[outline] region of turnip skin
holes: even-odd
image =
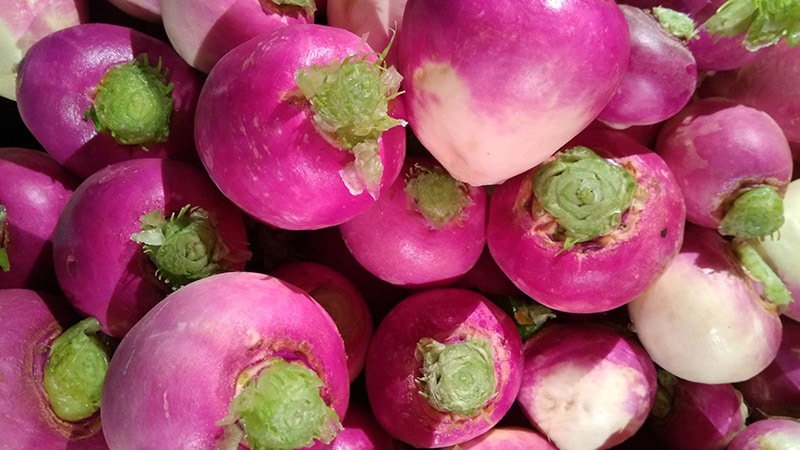
[[[107,0],[121,11],[128,15],[146,22],[159,23],[161,22],[161,15],[160,0]]]
[[[532,181],[537,169],[533,169],[496,186],[491,198],[487,231],[487,244],[496,262],[508,277],[526,294],[544,305],[559,311],[574,313],[591,313],[608,311],[625,304],[646,289],[661,273],[680,248],[685,220],[685,209],[683,196],[666,164],[659,156],[620,131],[591,129],[572,140],[565,148],[580,144],[593,150],[600,156],[635,171],[640,193],[634,203],[637,212],[623,215],[623,226],[609,235],[565,249],[563,241],[555,240],[545,225],[538,229],[531,212],[533,197]]]
[[[500,420],[513,404],[521,380],[522,342],[513,322],[507,314],[480,294],[461,288],[431,288],[411,294],[393,308],[379,324],[367,355],[365,378],[369,402],[378,421],[393,437],[410,445],[422,448],[445,447],[469,440],[487,431]],[[420,388],[415,380],[420,376],[422,364],[415,356],[417,346],[422,338],[430,338],[446,345],[477,340],[489,341],[494,354],[496,393],[474,416],[467,417],[435,410],[419,392]]]
[[[348,406],[347,413],[342,421],[343,429],[329,445],[327,450],[373,450],[384,449],[388,450],[395,449],[400,450],[400,444],[380,426],[368,405],[357,402],[351,402]]]
[[[777,417],[765,418],[767,419],[758,420],[750,424],[733,438],[726,450],[757,450],[766,448],[785,449],[791,449],[796,446],[800,439],[800,422],[791,418]]]
[[[594,323],[578,324],[549,324],[525,343],[525,358],[521,388],[517,400],[531,424],[559,448],[566,450],[610,448],[628,439],[642,427],[654,402],[657,384],[655,365],[639,343],[612,328]]]
[[[452,447],[448,447],[447,450],[556,450],[552,443],[535,430],[520,426],[496,426],[491,429],[482,435],[465,442]]]
[[[43,371],[50,343],[70,325],[80,319],[63,296],[27,289],[0,289],[0,312],[5,324],[0,330],[0,372],[2,379],[0,386],[0,434],[3,446],[10,449],[49,448],[99,450],[108,449],[101,429],[100,418],[97,414],[87,419],[73,423],[60,420],[49,406],[42,383]]]
[[[53,33],[37,42],[28,52],[19,67],[17,90],[17,103],[21,117],[32,133],[50,155],[66,168],[83,179],[109,164],[132,158],[153,157],[167,157],[189,162],[198,162],[193,141],[193,125],[196,103],[202,83],[199,73],[187,65],[168,44],[144,33],[124,26],[101,23],[85,23]],[[167,79],[172,85],[173,110],[169,121],[169,136],[165,142],[146,145],[146,150],[140,145],[118,144],[110,134],[96,131],[93,121],[85,119],[85,114],[92,106],[93,91],[109,68],[132,61],[143,53],[147,54],[149,63],[156,64],[160,61],[163,69],[168,71]]]
[[[326,17],[328,25],[346,29],[360,36],[364,36],[367,43],[374,49],[384,49],[390,44],[394,33],[402,23],[405,6],[408,0],[327,0],[326,5]],[[389,65],[393,65],[396,61],[396,46],[392,46],[389,50],[386,60]]]
[[[171,288],[156,277],[156,267],[144,252],[141,245],[131,239],[132,235],[140,231],[142,215],[154,210],[164,211],[165,215],[176,213],[187,204],[205,209],[217,222],[218,230],[230,252],[230,270],[241,270],[246,260],[237,258],[247,253],[246,233],[241,212],[217,190],[202,168],[176,161],[159,158],[141,158],[116,163],[98,171],[80,184],[63,209],[55,230],[53,240],[53,254],[56,274],[60,287],[76,309],[99,320],[105,333],[115,337],[122,337],[143,314],[168,294]]]
[[[293,230],[317,229],[340,224],[365,211],[376,200],[365,190],[357,194],[350,192],[339,173],[354,161],[352,154],[329,143],[316,128],[310,108],[303,102],[289,98],[298,88],[294,75],[298,69],[342,60],[352,55],[372,52],[358,36],[346,30],[317,24],[287,26],[248,41],[226,54],[211,71],[201,94],[196,117],[196,141],[201,160],[221,191],[244,211],[256,219],[273,226]],[[405,155],[406,136],[404,127],[396,126],[382,133],[378,141],[380,158],[383,168],[376,197],[390,185],[399,174]],[[402,102],[391,101],[389,114],[400,119],[404,115]]]
[[[303,362],[319,376],[324,384],[320,395],[340,418],[345,416],[349,402],[350,388],[343,342],[332,319],[319,304],[301,290],[273,277],[253,272],[227,272],[193,282],[174,292],[150,311],[122,340],[111,361],[104,388],[101,416],[107,441],[112,448],[124,449],[153,448],[213,448],[224,429],[215,423],[226,416],[241,371],[255,366],[271,357],[282,357]]]
[[[5,224],[0,223],[0,247],[5,249],[9,263],[9,271],[0,269],[0,288],[25,288],[56,293],[59,289],[53,263],[53,233],[62,210],[80,180],[57,163],[54,159],[44,152],[28,148],[12,147],[1,147],[0,152],[0,171],[3,175],[0,179],[0,203],[6,210]]]
[[[548,1],[514,2],[408,0],[397,37],[398,70],[404,76],[403,87],[409,125],[421,142],[455,178],[475,186],[497,184],[529,169],[551,155],[593,120],[610,99],[620,82],[628,62],[630,42],[626,20],[616,3],[607,1],[575,0],[560,1],[555,8]]]

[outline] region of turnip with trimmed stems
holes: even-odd
[[[15,101],[16,95],[17,66],[31,46],[40,39],[55,31],[76,25],[88,21],[88,0],[45,0],[33,1],[7,0],[2,2],[0,11],[0,96]]]
[[[147,313],[121,341],[110,363],[104,384],[101,417],[105,436],[111,448],[178,448],[182,447],[235,449],[245,445],[250,448],[323,448],[341,429],[341,420],[348,408],[350,389],[344,344],[334,322],[321,305],[300,289],[271,276],[252,272],[237,271],[216,274],[189,284],[171,294]]]
[[[337,270],[325,265],[308,261],[285,263],[268,273],[305,291],[313,298],[322,305],[335,322],[344,342],[350,381],[352,382],[362,373],[365,362],[367,350],[371,341],[374,329],[371,313],[362,295],[354,283]]]
[[[750,413],[741,393],[730,383],[709,384],[692,382],[678,378],[661,368],[657,368],[659,385],[655,403],[644,426],[668,448],[677,449],[710,450],[723,450],[737,433],[743,429],[750,418]]]
[[[364,38],[371,48],[376,49],[386,48],[392,40],[394,33],[403,22],[403,14],[407,0],[326,0],[326,17],[328,25],[346,29]],[[396,46],[392,46],[387,54],[386,60],[388,65],[393,65],[396,61]]]
[[[780,417],[772,417],[753,422],[733,438],[726,450],[746,450],[779,449],[791,450],[797,447],[797,443],[800,442],[800,421],[795,419]]]
[[[782,328],[779,312],[791,299],[785,287],[751,246],[742,241],[732,244],[715,230],[688,224],[685,230],[683,246],[661,276],[643,293],[626,306],[637,336],[656,364],[675,376],[690,381],[707,384],[740,382],[756,375],[769,365],[778,352],[782,336]]]
[[[686,15],[664,8],[654,8],[649,11],[623,4],[619,7],[625,15],[630,34],[631,50],[627,67],[620,84],[608,103],[597,115],[597,119],[613,128],[621,129],[638,125],[651,125],[664,121],[682,109],[691,99],[698,81],[697,63],[685,42],[694,36],[694,22]]]
[[[435,448],[456,445],[481,435],[497,424],[511,407],[519,389],[523,354],[521,339],[511,318],[502,310],[483,295],[466,289],[445,287],[425,289],[411,294],[394,307],[378,325],[367,355],[365,377],[368,400],[377,420],[393,437],[417,448]]]
[[[61,288],[74,307],[84,314],[98,318],[104,333],[121,338],[139,318],[174,289],[199,278],[221,271],[242,269],[250,255],[241,211],[219,192],[201,167],[161,158],[141,158],[116,163],[96,172],[78,186],[63,209],[53,235],[53,255],[57,279]]]
[[[30,148],[10,147],[0,147],[0,204],[0,288],[27,288],[50,292],[59,292],[53,262],[53,233],[61,212],[80,180],[44,152]]]
[[[485,433],[466,442],[450,447],[444,450],[557,450],[554,445],[538,432],[530,428],[519,426],[496,426]]]
[[[666,121],[660,131],[654,149],[668,165],[684,194],[687,220],[695,224],[717,230],[724,235],[745,238],[757,238],[767,236],[778,230],[784,221],[783,195],[792,178],[793,168],[791,149],[785,135],[777,123],[769,114],[726,98],[716,97],[695,100]]]
[[[495,187],[491,197],[487,230],[487,244],[497,264],[524,293],[542,304],[558,311],[577,313],[592,313],[608,311],[623,305],[645,290],[661,273],[680,248],[685,221],[685,209],[683,195],[664,161],[656,154],[621,131],[592,128],[582,133],[544,163]]]
[[[592,0],[535,1],[437,0],[408,0],[398,34],[397,67],[404,78],[402,86],[410,126],[420,141],[454,178],[472,185],[497,184],[529,169],[545,160],[589,124],[609,101],[622,80],[628,62],[630,43],[627,22],[616,2]]]
[[[374,53],[358,36],[347,30],[318,24],[287,26],[250,40],[227,53],[210,72],[199,98],[196,120],[196,143],[201,159],[210,175],[222,192],[250,216],[275,227],[293,230],[317,229],[340,224],[364,212],[398,176],[405,156],[406,135],[403,105],[397,97],[400,77],[395,70],[382,64],[383,54]]]
[[[200,74],[189,66],[168,44],[154,37],[128,27],[103,23],[85,23],[49,34],[30,48],[18,69],[17,104],[21,118],[43,148],[59,163],[82,178],[112,163],[134,158],[166,157],[199,164],[193,141],[193,125],[196,103],[202,84]]]
[[[471,269],[477,262],[485,247],[488,203],[488,193],[485,187],[468,185],[453,178],[432,156],[408,156],[404,164],[401,173],[375,204],[359,215],[339,225],[343,240],[357,261],[377,277],[390,283],[408,288],[442,286],[451,283]]]
[[[252,38],[290,24],[314,23],[315,2],[311,0],[160,0],[161,19],[168,39],[173,47],[189,65],[205,73],[209,72],[222,56],[240,44]]]
[[[744,36],[743,43],[744,47],[753,51],[774,45],[782,41],[795,48],[800,42],[800,4],[795,0],[728,0],[721,3],[713,16],[702,25],[712,36]]]
[[[632,437],[643,425],[654,403],[657,387],[656,368],[646,352],[637,341],[614,328],[594,322],[580,323],[550,323],[526,341],[522,381],[517,400],[529,422],[561,450],[608,449]]]
[[[97,411],[101,403],[101,391],[113,344],[98,333],[97,321],[91,318],[82,320],[61,294],[42,292],[30,289],[0,289],[0,312],[5,324],[0,330],[0,373],[2,380],[0,387],[0,434],[5,448],[71,448],[83,450],[108,449],[101,428],[100,416]]]

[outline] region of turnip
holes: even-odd
[[[687,225],[681,250],[658,279],[643,293],[626,305],[637,336],[655,363],[675,376],[690,381],[707,384],[740,382],[752,377],[767,367],[776,356],[783,335],[779,314],[781,306],[762,299],[761,292],[769,293],[774,301],[785,304],[787,295],[774,275],[770,278],[763,262],[752,248],[742,243],[735,248],[715,230],[694,225]]]
[[[522,382],[517,400],[531,424],[542,433],[557,447],[564,450],[591,449],[606,449],[625,441],[638,431],[644,423],[653,405],[657,388],[656,369],[646,352],[636,341],[610,327],[594,323],[570,324],[550,323],[526,342]]]
[[[377,420],[393,437],[415,447],[428,448],[452,446],[472,439],[492,428],[511,407],[519,389],[522,359],[522,341],[510,317],[483,295],[462,288],[431,288],[411,294],[393,308],[379,324],[367,355],[365,377],[368,399]]]
[[[0,312],[5,324],[0,330],[0,375],[2,379],[0,386],[0,432],[3,448],[24,449],[42,448],[107,449],[97,409],[100,401],[99,395],[111,346],[92,333],[97,331],[89,321],[77,325],[79,317],[62,296],[29,289],[13,289],[0,289]],[[75,333],[66,335],[67,327]]]
[[[779,417],[775,417],[756,421],[748,425],[745,429],[738,433],[730,443],[726,450],[749,450],[772,449],[780,449],[791,450],[797,447],[797,443],[800,442],[800,422],[792,419]]]
[[[452,282],[463,275],[476,264],[485,246],[488,197],[487,188],[470,186],[453,178],[433,157],[407,157],[400,175],[372,206],[359,215],[339,225],[340,232],[348,248],[359,263],[377,277],[393,284],[411,288],[441,286]]]
[[[239,271],[217,274],[191,283],[172,293],[143,317],[122,340],[110,362],[104,386],[101,413],[104,433],[110,447],[116,449],[160,448],[239,448],[242,443],[251,448],[298,448],[330,442],[338,433],[349,402],[349,384],[344,345],[334,322],[321,306],[303,291],[269,275]]]
[[[122,337],[143,314],[169,293],[170,289],[218,271],[242,269],[249,255],[241,212],[218,191],[202,168],[176,161],[159,158],[141,158],[116,163],[98,171],[80,184],[67,202],[57,223],[53,239],[53,250],[55,269],[59,284],[72,304],[84,314],[98,318],[104,332],[115,337]]]
[[[763,54],[762,49],[749,48],[746,42],[746,33],[732,34],[722,34],[713,28],[719,25],[719,16],[715,14],[727,0],[711,0],[706,2],[705,6],[697,11],[690,15],[697,24],[695,37],[687,42],[688,47],[694,56],[699,70],[704,71],[717,71],[737,69],[753,62]]]
[[[696,383],[678,378],[662,369],[658,369],[659,386],[654,406],[645,425],[663,444],[672,449],[715,450],[724,450],[733,437],[744,428],[749,416],[749,410],[740,392],[730,383],[710,384]]]
[[[162,21],[160,4],[162,3],[162,0],[109,0],[107,1],[125,13],[133,17],[144,21],[157,23]]]
[[[48,153],[61,164],[83,178],[109,164],[127,159],[159,156],[195,162],[197,158],[193,141],[193,124],[196,102],[202,83],[199,73],[186,64],[168,44],[142,32],[123,26],[101,23],[85,23],[55,32],[39,40],[29,50],[18,69],[17,104],[23,121]]]
[[[614,128],[625,128],[635,125],[649,125],[662,122],[682,109],[690,100],[698,82],[697,66],[693,55],[686,45],[686,40],[691,39],[694,33],[694,23],[688,16],[663,8],[655,8],[649,11],[623,4],[620,8],[625,16],[630,33],[631,49],[627,68],[619,86],[609,102],[598,114],[597,119]]]
[[[452,447],[448,447],[447,450],[556,450],[555,446],[538,432],[530,428],[515,426],[496,426],[485,433],[468,441]]]
[[[620,131],[593,128],[578,136],[546,162],[495,187],[491,198],[486,242],[498,265],[523,292],[540,303],[559,311],[581,313],[603,312],[624,305],[645,289],[657,278],[680,247],[685,220],[684,199],[676,182],[663,160],[656,154]]]
[[[30,47],[40,39],[55,31],[77,25],[88,20],[88,2],[84,0],[44,0],[34,1],[8,0],[3,2],[0,14],[0,96],[12,100],[16,100],[16,90],[17,66]]]
[[[54,292],[58,290],[53,261],[52,239],[55,227],[63,208],[80,181],[44,152],[28,148],[2,147],[0,151],[0,193],[0,288],[27,288]]]
[[[271,271],[270,275],[277,277],[305,291],[325,308],[335,322],[344,342],[350,381],[352,382],[362,373],[368,348],[373,334],[373,321],[368,306],[355,284],[337,270],[322,264],[305,261],[284,264]]]
[[[706,21],[703,25],[711,35],[733,36],[744,35],[743,45],[750,50],[756,50],[773,45],[783,40],[793,47],[800,44],[800,7],[795,0],[772,1],[754,0],[727,0],[720,5],[713,16]]]
[[[403,76],[404,99],[410,127],[421,142],[454,178],[472,185],[496,184],[523,172],[546,159],[591,122],[608,102],[620,83],[626,67],[630,50],[628,27],[622,12],[615,2],[591,0],[502,2],[451,0],[408,0],[398,34],[397,51],[398,70]]]
[[[315,6],[313,0],[164,0],[160,0],[160,8],[163,25],[170,42],[177,52],[192,66],[205,73],[209,72],[219,59],[233,48],[251,38],[290,24],[313,23]]]
[[[684,194],[687,220],[701,226],[717,229],[723,235],[747,238],[768,236],[777,230],[784,221],[782,197],[787,185],[791,181],[793,168],[791,150],[785,135],[778,124],[766,113],[728,99],[716,97],[700,99],[689,104],[663,124],[654,149],[666,162]]]
[[[405,155],[405,134],[402,105],[396,97],[400,79],[396,71],[382,65],[382,55],[375,54],[358,36],[344,29],[316,24],[286,26],[248,41],[226,54],[212,69],[200,95],[196,118],[196,141],[199,154],[210,175],[225,195],[253,218],[283,229],[316,229],[340,224],[364,212],[397,177]]]
[[[347,412],[342,422],[342,429],[326,449],[331,450],[367,450],[376,449],[390,450],[395,448],[400,449],[399,443],[380,426],[368,405],[357,402],[351,402],[348,406]]]
[[[408,0],[326,0],[326,17],[328,25],[346,29],[364,38],[371,48],[376,49],[386,48],[390,43],[395,32],[402,23],[405,6]],[[396,47],[391,47],[386,58],[387,64],[394,65],[396,57]]]

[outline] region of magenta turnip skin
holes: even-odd
[[[681,250],[664,272],[647,290],[626,306],[635,332],[655,363],[675,376],[689,381],[708,384],[741,382],[757,374],[769,365],[776,355],[782,338],[782,327],[778,311],[780,306],[765,301],[755,283],[734,253],[730,243],[714,230],[694,225],[687,225]]]
[[[791,418],[774,417],[756,421],[750,424],[733,438],[726,450],[792,449],[796,447],[798,442],[800,442],[800,422]]]
[[[431,288],[410,295],[393,308],[379,324],[367,355],[365,377],[368,399],[377,420],[393,437],[419,449],[452,446],[469,440],[491,429],[512,406],[519,388],[522,359],[522,341],[511,318],[481,294],[461,288]]]
[[[58,290],[53,261],[53,233],[62,210],[80,180],[61,166],[45,152],[27,148],[11,147],[1,147],[0,152],[0,235],[0,288],[27,288],[53,292]]]
[[[196,119],[196,142],[200,156],[209,173],[224,194],[255,219],[280,228],[296,230],[317,229],[340,224],[364,212],[397,177],[405,155],[405,134],[402,105],[395,97],[398,79],[394,70],[367,63],[377,57],[360,37],[344,29],[314,24],[286,26],[246,42],[223,56],[210,73],[200,96]],[[324,77],[322,66],[329,70],[339,66],[340,70]]]
[[[374,327],[370,310],[362,295],[354,283],[338,271],[325,265],[308,261],[285,263],[269,273],[305,291],[322,305],[335,322],[345,344],[349,376],[352,383],[362,372],[368,348],[372,338]]]
[[[121,338],[144,313],[168,294],[172,286],[214,271],[227,270],[241,270],[249,256],[244,225],[241,212],[217,190],[202,168],[176,161],[159,158],[141,158],[116,163],[98,171],[80,184],[64,207],[53,236],[53,251],[56,274],[60,287],[76,309],[99,320],[105,333]],[[188,212],[181,217],[194,219],[195,224],[164,240],[163,251],[174,247],[173,260],[168,254],[158,267],[140,243],[133,239],[139,232],[161,235],[158,227],[144,232],[142,219],[150,217],[148,223],[177,214],[188,205],[201,208],[208,214],[208,220],[199,220]],[[170,262],[175,262],[172,272],[167,267]],[[153,210],[159,218],[153,218]]]
[[[104,386],[101,416],[107,441],[114,449],[176,448],[237,448],[240,443],[249,443],[249,448],[301,448],[314,444],[314,448],[321,448],[323,444],[311,442],[315,438],[328,443],[341,428],[340,422],[348,407],[350,390],[344,345],[334,322],[321,306],[303,291],[276,278],[253,272],[226,272],[198,280],[172,293],[141,319],[122,340],[111,361]],[[253,417],[249,403],[262,404],[263,421]],[[284,415],[292,415],[293,421],[282,421]]]
[[[657,385],[655,366],[640,344],[615,329],[588,321],[582,324],[549,324],[526,342],[522,382],[517,400],[531,424],[542,433],[559,449],[568,450],[612,448],[634,435],[644,423],[654,403]]]
[[[659,156],[620,131],[593,129],[583,133],[566,146],[565,150],[581,146],[596,153],[591,160],[584,150],[576,154],[583,161],[564,171],[557,165],[550,165],[553,177],[537,176],[544,164],[497,186],[492,193],[487,231],[487,244],[497,264],[522,291],[537,301],[558,311],[578,313],[604,312],[623,305],[647,288],[660,274],[680,247],[685,220],[683,196],[667,166]],[[574,220],[562,211],[559,218],[544,209],[542,197],[535,195],[534,184],[537,178],[553,187],[541,190],[547,203],[577,217],[591,214],[588,220]],[[615,200],[622,185],[629,188],[628,202]],[[582,170],[587,161],[596,163],[592,169]],[[578,233],[592,232],[579,239],[568,227]]]
[[[468,441],[452,447],[448,447],[447,450],[556,450],[555,446],[538,432],[530,428],[519,426],[496,426],[485,433]]]
[[[144,33],[124,26],[101,23],[86,23],[55,32],[40,40],[30,49],[18,68],[17,103],[21,118],[45,150],[62,165],[82,178],[111,163],[133,158],[152,157],[168,157],[185,161],[198,162],[193,141],[193,124],[196,102],[202,83],[199,73],[186,64],[168,44]],[[110,84],[110,78],[136,80],[134,84]],[[110,70],[125,65],[126,69],[112,72],[113,76],[105,77]],[[130,86],[141,87],[146,84],[148,89],[136,90]],[[97,88],[102,79],[103,84],[109,88]],[[95,100],[103,97],[102,106]],[[139,66],[130,64],[139,60]]]
[[[113,5],[121,11],[135,18],[148,22],[159,23],[162,21],[160,4],[162,0],[109,0],[109,3]]]
[[[60,419],[51,407],[42,382],[51,345],[70,325],[78,321],[79,317],[62,296],[28,289],[0,289],[0,312],[5,324],[0,330],[0,372],[2,379],[0,386],[0,432],[3,448],[16,449],[40,448],[100,450],[108,448],[101,430],[100,417],[96,413],[85,419],[70,421]]]
[[[717,229],[721,234],[747,238],[768,236],[778,229],[783,221],[783,194],[792,177],[792,156],[789,144],[779,125],[766,113],[728,99],[716,97],[696,100],[665,122],[661,129],[654,149],[666,162],[684,194],[687,220],[701,226]]]
[[[400,450],[400,444],[380,426],[368,405],[357,402],[351,402],[348,406],[347,412],[342,422],[342,429],[328,446],[326,450],[373,450],[384,449],[388,450],[395,449]]]
[[[384,49],[391,41],[394,34],[402,23],[405,6],[408,0],[332,0],[326,2],[326,20],[328,25],[346,29],[360,36],[363,36],[372,49]],[[393,45],[387,54],[387,62],[391,65],[395,63],[397,47]]]
[[[359,263],[376,276],[390,283],[409,288],[440,286],[448,284],[462,276],[476,264],[485,246],[488,203],[488,194],[485,187],[468,185],[454,179],[433,157],[409,157],[404,164],[400,175],[373,205],[361,214],[338,226],[348,248]]]
[[[457,0],[443,1],[409,0],[398,33],[398,69],[404,78],[403,89],[409,124],[420,141],[454,178],[476,186],[496,184],[523,172],[546,159],[593,120],[610,99],[620,82],[627,65],[630,45],[627,23],[615,1],[569,0],[557,2],[557,8],[542,0],[521,3],[513,1]]]

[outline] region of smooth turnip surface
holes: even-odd
[[[449,448],[446,450],[556,450],[555,446],[538,432],[530,428],[515,426],[496,426],[482,435],[465,442]]]
[[[592,121],[608,102],[622,79],[628,60],[630,45],[627,23],[617,4],[610,1],[580,0],[515,2],[511,1],[489,2],[478,0],[408,0],[398,35],[398,69],[404,78],[403,86],[409,124],[420,141],[455,178],[473,185],[497,184],[529,169],[547,158]]]
[[[791,418],[774,417],[753,422],[733,438],[726,450],[759,450],[772,448],[777,449],[792,449],[797,447],[797,443],[800,442],[800,422]]]
[[[106,437],[111,448],[178,448],[182,447],[211,448],[222,442],[224,429],[220,421],[228,415],[229,405],[239,389],[246,371],[264,371],[278,360],[294,361],[315,372],[322,382],[318,394],[340,419],[344,417],[349,403],[349,382],[343,342],[332,319],[319,304],[301,290],[271,276],[250,272],[229,272],[198,280],[174,292],[149,313],[127,334],[118,347],[109,367],[103,394],[102,420]],[[295,414],[299,425],[310,412],[305,402],[272,397],[272,401],[287,408],[284,414]],[[295,392],[289,386],[280,392]],[[240,425],[235,421],[231,426],[234,430]]]
[[[63,166],[83,178],[111,163],[133,158],[162,156],[197,163],[193,140],[193,122],[196,103],[202,83],[199,73],[193,69],[166,43],[142,32],[123,26],[101,23],[85,23],[53,33],[38,41],[28,52],[19,67],[17,101],[20,114],[24,122],[46,151]],[[168,135],[163,142],[135,144],[120,144],[108,131],[98,132],[93,120],[87,120],[86,114],[92,108],[96,88],[109,69],[132,61],[146,53],[149,65],[156,66],[160,63],[161,71],[166,73],[166,81],[172,85],[169,95],[173,102],[168,124]],[[138,102],[130,102],[131,94],[123,94],[120,104],[134,118],[147,109],[140,106],[149,100],[144,97]]]
[[[287,26],[248,41],[225,55],[211,71],[200,95],[196,119],[196,140],[199,154],[209,173],[224,194],[252,217],[270,225],[287,229],[316,229],[340,224],[364,212],[397,177],[405,155],[405,128],[394,125],[375,138],[363,141],[365,152],[357,157],[367,158],[368,166],[375,169],[366,177],[351,178],[356,159],[343,142],[332,144],[329,140],[349,140],[343,136],[323,136],[319,122],[324,120],[300,94],[295,75],[297,70],[338,63],[353,55],[365,55],[372,52],[359,36],[340,28],[311,24]],[[365,74],[376,66],[358,66],[360,84],[333,77],[331,87],[348,88],[332,95],[337,99],[369,96],[370,104],[343,103],[333,106],[328,113],[360,123],[340,126],[339,133],[361,129],[361,121],[380,113],[380,108],[370,101],[387,101],[387,113],[402,116],[402,103],[387,99],[376,73]],[[400,120],[383,116],[377,120],[383,124]],[[353,66],[342,66],[344,70],[358,70]],[[367,141],[377,146],[377,150],[368,147]]]
[[[335,322],[344,342],[350,379],[351,383],[362,373],[368,348],[373,334],[373,321],[368,306],[355,284],[337,270],[322,264],[307,261],[283,264],[269,273],[305,291],[325,308]]]
[[[229,270],[243,269],[247,254],[246,234],[241,212],[220,193],[202,169],[185,163],[158,158],[125,160],[100,170],[82,182],[67,202],[58,221],[53,239],[53,251],[56,274],[61,288],[72,304],[84,314],[96,317],[108,335],[122,337],[143,314],[169,293],[170,287],[156,276],[156,267],[140,245],[131,238],[142,229],[141,217],[154,210],[162,211],[164,218],[176,214],[186,205],[203,208],[216,223],[222,245],[228,248],[226,253],[217,239],[213,247],[205,240],[205,252],[220,250]],[[177,244],[178,255],[188,261],[200,261],[209,254],[193,254],[198,249],[190,243],[185,248]]]
[[[686,228],[682,249],[651,287],[627,305],[634,330],[654,362],[675,376],[694,382],[707,384],[740,382],[752,377],[767,367],[777,354],[782,335],[782,328],[776,306],[764,302],[725,239],[714,230],[689,224]]]
[[[82,450],[107,449],[98,415],[76,422],[69,422],[59,419],[50,407],[43,388],[43,372],[50,346],[55,338],[79,318],[64,297],[28,289],[0,289],[0,315],[3,319],[3,325],[0,329],[0,400],[0,434],[3,448],[16,449],[57,448]]]
[[[351,402],[348,407],[347,412],[342,422],[343,428],[326,449],[333,450],[366,450],[379,449],[390,450],[395,448],[400,449],[400,444],[380,426],[368,405],[357,402]]]
[[[607,311],[625,304],[649,286],[677,252],[681,244],[685,219],[685,208],[682,194],[667,166],[659,156],[620,131],[591,129],[575,138],[565,149],[580,145],[593,150],[597,155],[628,173],[635,184],[631,205],[618,205],[614,200],[619,193],[621,182],[606,175],[597,175],[603,167],[585,171],[574,169],[553,177],[553,188],[550,192],[563,212],[558,220],[542,208],[542,199],[535,197],[533,185],[539,166],[496,187],[491,197],[487,235],[488,246],[497,264],[522,291],[542,304],[560,311],[586,313]],[[571,226],[582,229],[612,224],[615,214],[620,223],[594,238],[567,248],[564,227]],[[583,184],[566,182],[570,179],[581,180]]]
[[[657,388],[656,369],[644,349],[634,340],[609,327],[592,323],[580,324],[549,324],[526,342],[522,383],[517,400],[529,421],[557,447],[563,449],[605,449],[621,443],[636,433],[643,425],[653,405]]]
[[[455,180],[431,157],[409,157],[404,164],[400,175],[373,205],[361,214],[338,226],[348,248],[359,263],[376,276],[390,283],[409,288],[440,286],[450,283],[464,274],[475,265],[485,246],[488,197],[486,187],[474,187]]]
[[[432,288],[410,295],[393,308],[379,324],[367,355],[365,378],[369,402],[378,421],[393,437],[413,446],[427,448],[450,446],[469,440],[487,431],[498,422],[511,407],[519,388],[522,359],[522,343],[513,321],[508,315],[482,295],[461,288]]]
[[[2,147],[0,151],[0,243],[0,250],[8,262],[8,268],[0,268],[0,288],[26,288],[50,291],[58,291],[53,259],[53,233],[62,210],[80,181],[44,152],[28,148]]]
[[[405,6],[408,0],[327,0],[326,5],[326,16],[328,25],[343,28],[365,38],[366,42],[374,49],[385,49],[392,41],[392,37],[402,23]],[[392,45],[387,55],[387,62],[391,65],[395,63],[396,55],[396,45]]]
[[[161,22],[161,9],[160,4],[164,1],[158,0],[109,0],[107,1],[125,13],[133,17],[149,22]]]

